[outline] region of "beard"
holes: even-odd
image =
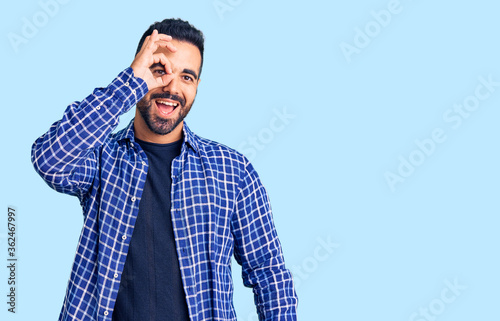
[[[144,98],[136,104],[140,114],[141,115],[150,131],[159,135],[167,135],[173,130],[182,122],[189,112],[194,101],[186,105],[186,101],[182,98],[176,95],[172,95],[168,92],[166,93],[152,94],[147,100]],[[163,118],[153,113],[152,110],[153,99],[158,99],[161,98],[177,101],[179,110],[175,118]]]

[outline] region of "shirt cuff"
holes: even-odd
[[[146,95],[148,91],[147,83],[141,78],[135,77],[132,68],[128,67],[117,76],[113,81],[108,88],[110,89],[119,100],[123,102],[126,111],[127,111]]]

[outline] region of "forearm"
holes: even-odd
[[[256,172],[249,163],[245,174],[240,184],[240,190],[237,201],[236,214],[233,221],[233,233],[235,244],[235,257],[242,266],[243,279],[245,286],[252,287],[259,316],[259,320],[273,321],[280,320],[296,320],[297,297],[294,288],[291,273],[285,266],[281,245],[274,225],[269,198]]]
[[[249,270],[246,278],[248,283],[252,285],[259,318],[259,320],[274,321],[296,321],[296,312],[298,301],[290,271],[286,269],[278,240],[276,238],[279,247],[272,250],[280,253],[275,256],[263,256],[260,266]],[[267,244],[263,246],[271,248],[275,245]]]
[[[280,243],[275,233],[270,233],[276,236],[267,244],[270,235],[262,236],[261,249],[256,249],[255,254],[248,258],[248,264],[243,263],[243,277],[245,285],[253,288],[256,306],[259,316],[259,320],[274,321],[295,321],[298,301],[295,291],[291,273],[285,266],[284,260]]]
[[[104,143],[111,132],[115,129],[119,122],[119,116],[128,111],[141,98],[147,93],[147,86],[143,80],[133,77],[132,68],[128,68],[116,77],[108,87],[95,89],[93,93],[80,102],[76,102],[67,107],[61,120],[54,123],[46,133],[36,140],[32,147],[32,162],[36,170],[52,188],[65,193],[75,194],[77,189],[81,189],[80,183],[84,184],[93,175],[92,171],[95,166],[95,159],[93,153]],[[87,166],[82,166],[85,162]]]

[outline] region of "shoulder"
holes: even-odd
[[[256,188],[262,184],[258,174],[253,166],[246,156],[234,149],[218,142],[197,136],[198,151],[201,159],[205,165],[205,169],[210,168],[223,182],[233,182],[241,189],[247,186],[254,186],[251,188]]]
[[[228,173],[229,171],[240,177],[247,175],[254,170],[249,160],[240,152],[226,145],[210,139],[205,138],[195,134],[186,126],[184,134],[188,137],[186,141],[193,144],[193,148],[197,150],[200,157],[206,165],[211,168]]]
[[[207,157],[212,158],[218,158],[224,160],[229,160],[240,163],[245,166],[249,163],[248,159],[241,153],[238,151],[221,143],[205,138],[198,136],[196,136],[198,143],[198,147],[201,154]]]
[[[213,140],[202,137],[196,134],[184,123],[184,133],[185,141],[189,144],[196,150],[197,150],[200,156],[207,158],[211,161],[217,160],[217,158],[221,158],[223,160],[229,160],[237,162],[245,165],[248,161],[245,156],[236,150]]]

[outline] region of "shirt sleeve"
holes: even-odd
[[[134,77],[132,68],[129,67],[122,72],[106,88],[96,88],[93,93],[80,102],[75,102],[68,106],[63,115],[62,119],[54,123],[47,132],[37,139],[32,146],[31,159],[35,169],[50,187],[59,192],[77,196],[81,199],[89,189],[96,173],[98,166],[98,151],[113,130],[119,124],[119,116],[130,110],[148,91],[147,85],[142,79]]]
[[[296,311],[298,300],[295,292],[291,273],[285,267],[281,246],[273,221],[268,195],[252,165],[248,161],[244,176],[239,185],[239,194],[237,200],[235,216],[233,217],[232,226],[235,243],[234,255],[238,263],[242,265],[242,274],[244,285],[253,288],[255,302],[260,320],[273,321],[296,320]]]

